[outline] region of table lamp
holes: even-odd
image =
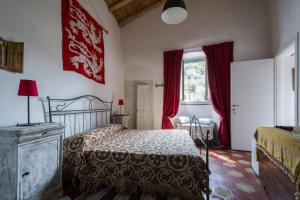
[[[18,96],[27,96],[27,105],[28,119],[28,123],[26,124],[21,124],[21,126],[28,126],[35,125],[30,123],[30,96],[38,96],[38,92],[37,85],[35,80],[20,80],[18,94]]]
[[[119,99],[118,104],[120,107],[120,114],[122,114],[122,106],[125,105],[124,99]]]

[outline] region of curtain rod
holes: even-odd
[[[178,49],[183,49],[185,51],[199,50],[203,51],[202,48],[204,46],[210,45],[213,44],[219,44],[224,43],[230,41],[229,39],[228,41],[224,40],[226,41],[221,41],[217,42],[216,40],[216,42],[212,42],[209,44],[195,45],[194,47],[182,48],[171,49],[167,50],[162,50],[165,51],[170,51]]]
[[[202,47],[200,45],[200,47],[186,48],[185,47],[184,51],[194,51],[198,50],[202,51]]]
[[[164,87],[164,84],[162,83],[157,83],[159,84],[155,84],[155,87]]]
[[[202,51],[202,46],[200,45],[196,47],[184,48],[183,49],[185,52],[198,50],[201,51]],[[162,50],[165,51],[170,51],[175,50],[177,49],[174,49],[170,50]]]

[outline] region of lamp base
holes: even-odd
[[[35,126],[41,125],[43,123],[28,123],[30,124],[26,123],[28,124],[17,124],[17,127],[22,127]]]
[[[120,105],[120,115],[122,115],[123,114],[122,105]]]

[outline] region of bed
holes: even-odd
[[[203,139],[202,142],[206,149],[204,160],[199,153],[199,149],[195,145],[188,131],[184,130],[131,130],[125,129],[120,125],[114,124],[110,124],[112,109],[112,102],[106,102],[94,96],[88,95],[70,99],[53,99],[47,97],[48,106],[44,106],[44,110],[48,107],[49,112],[45,112],[45,118],[53,122],[55,117],[57,122],[64,123],[67,127],[65,131],[63,165],[63,179],[71,179],[73,185],[79,186],[81,193],[88,193],[97,192],[98,189],[104,186],[135,191],[140,190],[144,192],[157,193],[167,193],[185,199],[209,199],[209,183],[208,140]],[[75,104],[83,105],[84,109],[77,109],[71,108]],[[197,124],[197,118],[193,118],[193,123]],[[78,103],[83,100],[87,103]],[[202,138],[206,138],[205,133]]]
[[[300,135],[289,131],[277,128],[258,128],[255,133],[255,137],[257,144],[257,158],[260,163],[260,173],[260,177],[265,180],[264,176],[269,176],[268,174],[273,168],[264,158],[268,158],[268,160],[274,164],[278,168],[274,168],[274,173],[271,175],[273,184],[271,183],[271,187],[265,187],[272,193],[281,193],[285,195],[291,195],[287,198],[294,198],[298,200],[300,197]],[[277,178],[281,180],[277,182],[284,185],[278,189],[285,190],[280,192],[279,190],[273,192],[274,184]],[[266,163],[268,169],[264,171],[264,163]],[[280,174],[277,169],[281,169],[281,170],[285,175]],[[290,181],[286,181],[285,177],[289,177]],[[265,182],[265,186],[267,186],[269,182]],[[278,194],[277,197],[278,197],[282,194]],[[292,188],[287,186],[291,185]]]

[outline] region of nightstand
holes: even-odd
[[[112,116],[113,122],[113,123],[120,124],[124,126],[126,128],[128,128],[129,122],[129,118],[130,118],[129,114],[115,114]]]
[[[31,199],[39,200],[43,199],[56,200],[62,197],[62,150],[64,126],[56,123],[43,123],[34,126],[4,127],[0,127],[0,172],[1,176],[0,183],[0,199],[3,200],[33,200]]]

